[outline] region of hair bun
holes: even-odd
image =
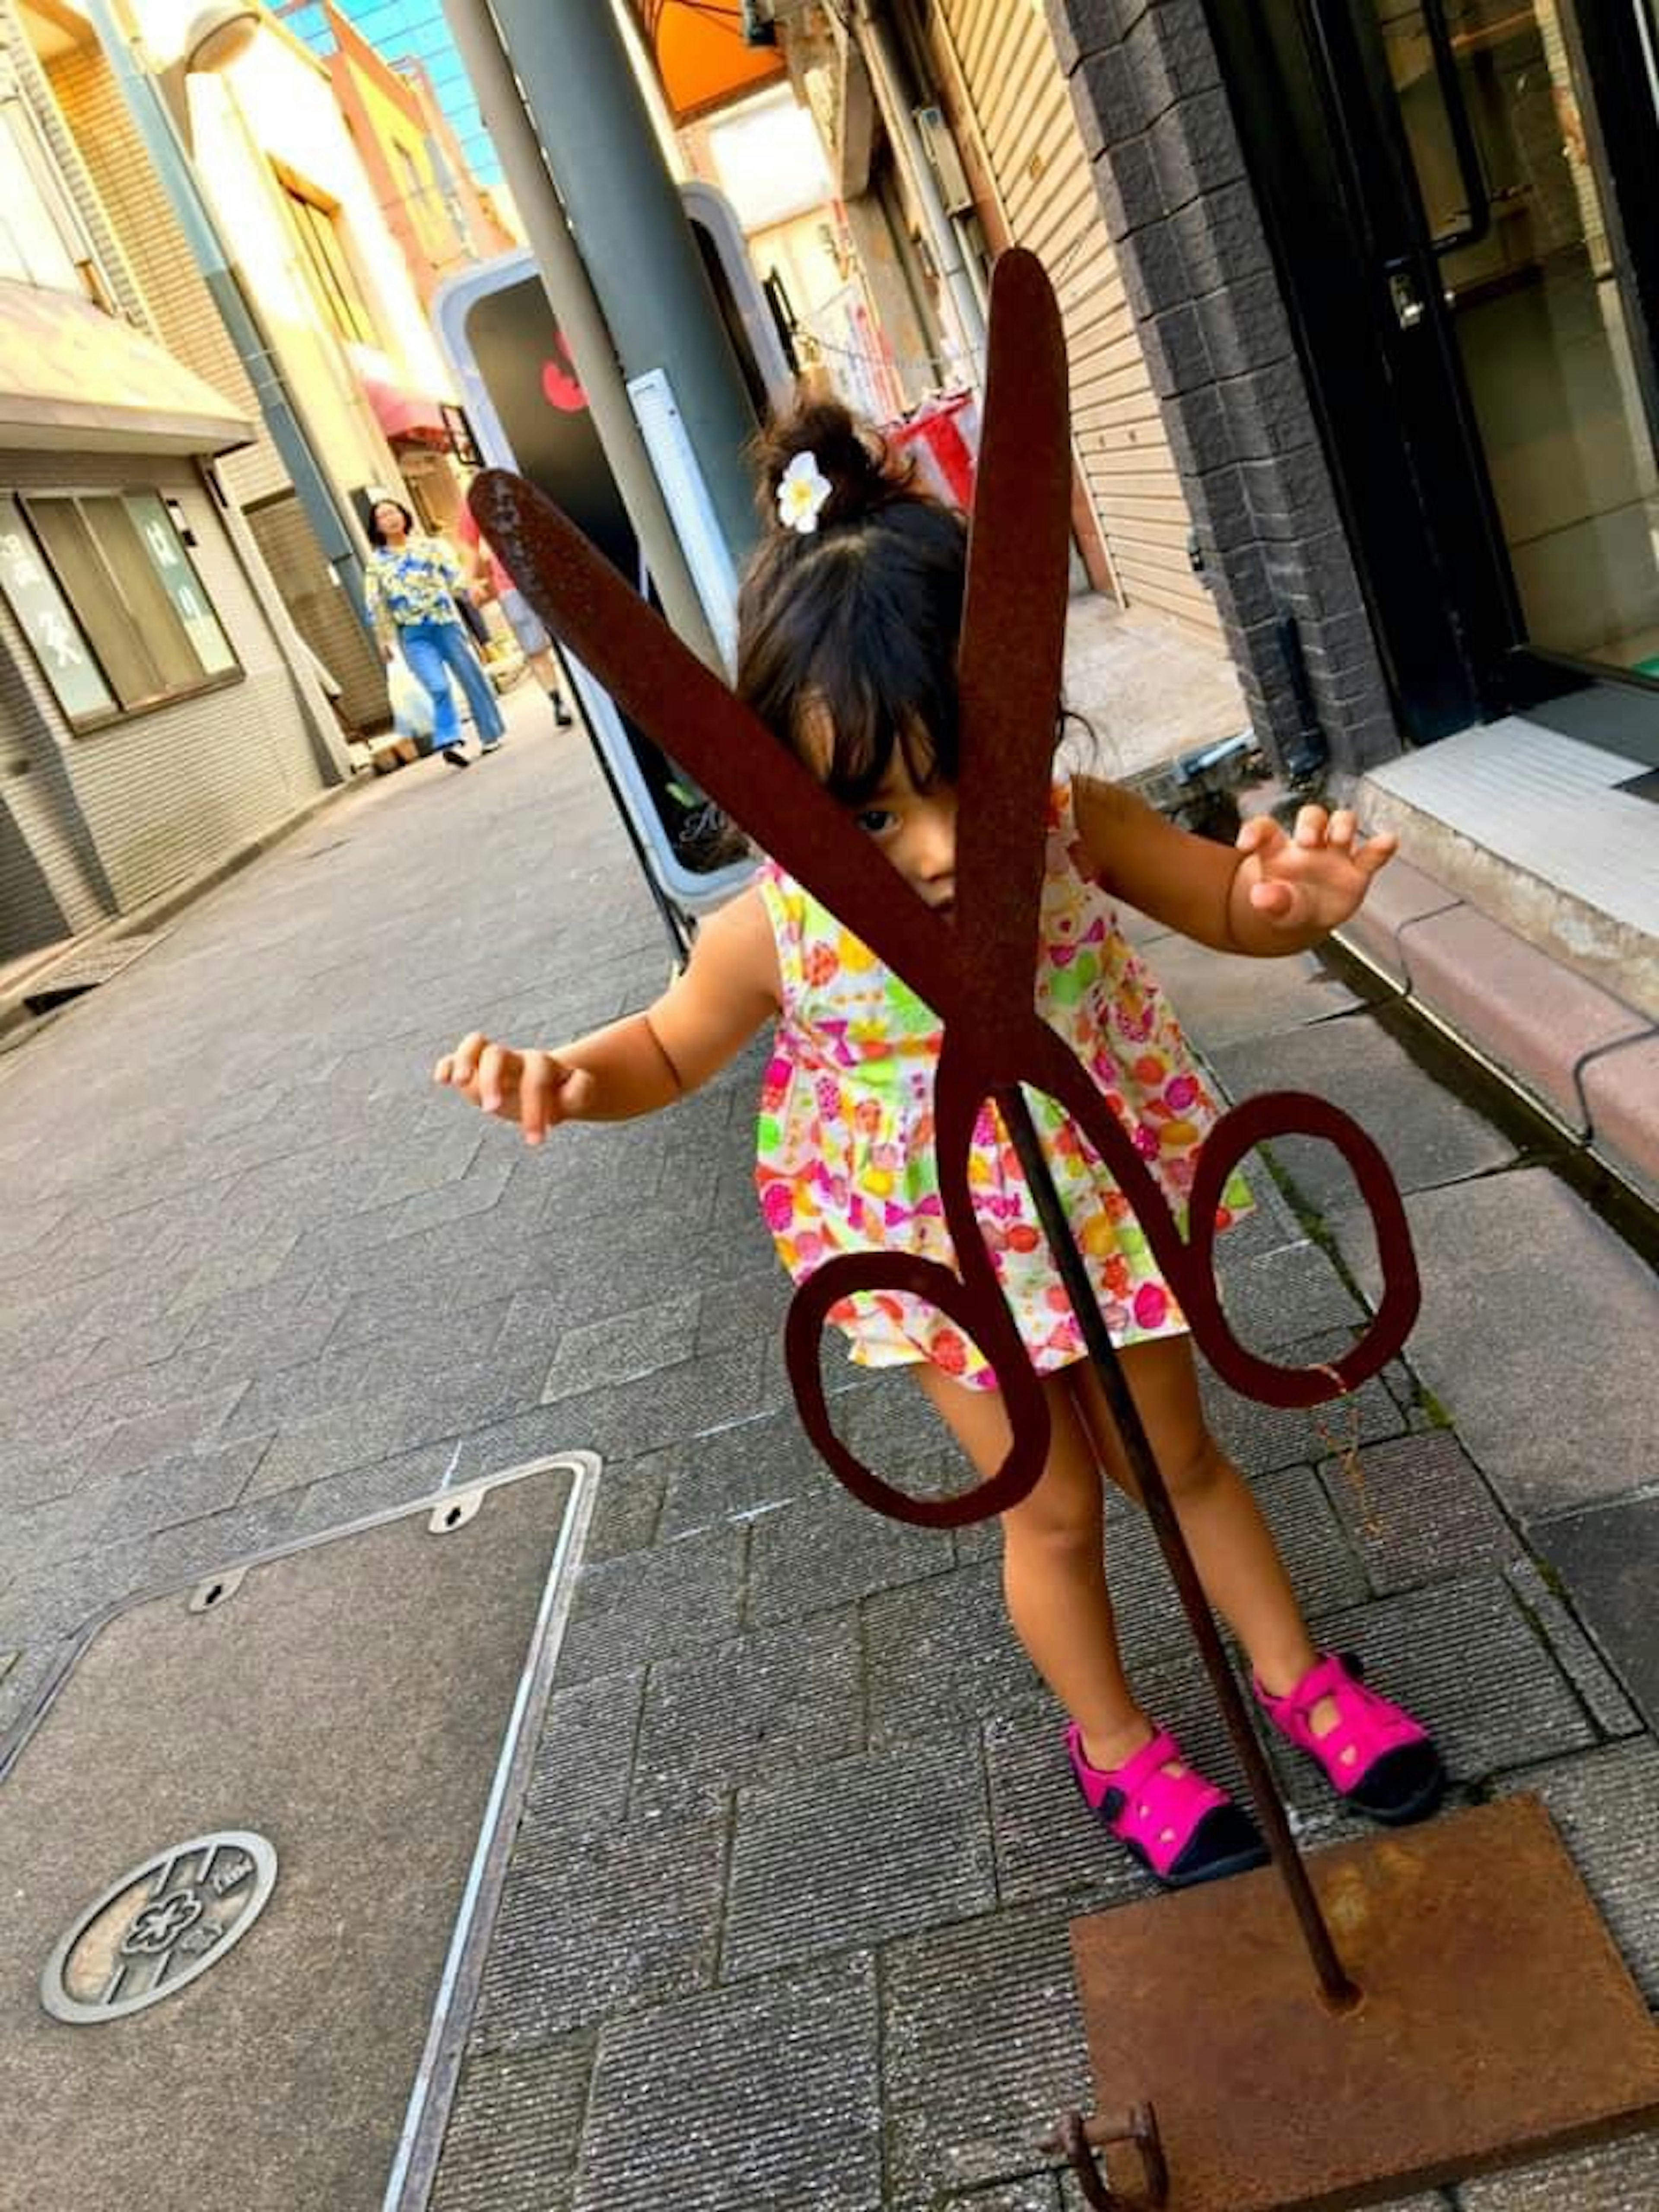
[[[844,404],[834,399],[810,400],[765,428],[754,447],[760,478],[758,497],[763,514],[770,524],[778,525],[777,492],[787,467],[799,456],[808,453],[832,489],[820,513],[819,528],[855,521],[900,496],[915,496],[911,489],[914,463],[896,459],[878,431],[860,423]]]

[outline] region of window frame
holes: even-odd
[[[53,282],[30,271],[21,277],[8,277],[40,289],[82,296],[108,312],[113,312],[112,290],[88,226],[59,167],[43,125],[13,57],[0,49],[0,124],[15,151],[38,206],[76,280],[72,286]]]
[[[72,625],[87,659],[115,704],[112,709],[76,715],[64,702],[34,638],[9,592],[3,594],[60,714],[74,737],[89,735],[245,683],[247,673],[234,641],[173,516],[174,500],[156,483],[117,486],[55,486],[43,489],[0,484],[0,518],[15,515]],[[123,507],[136,530],[139,527],[124,502],[141,496],[155,499],[163,513],[193,585],[232,658],[232,666],[213,673],[203,668],[199,680],[125,701],[90,631],[72,589],[57,564],[31,510],[38,505],[108,501]],[[82,521],[114,607],[136,626],[139,622],[93,524],[82,515]],[[176,608],[173,615],[191,652],[201,656]],[[167,583],[157,568],[156,579],[165,592]]]
[[[380,350],[383,345],[369,296],[338,220],[342,205],[279,161],[271,165],[283,196],[287,220],[298,243],[309,283],[337,339]]]

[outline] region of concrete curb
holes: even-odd
[[[54,1019],[60,1008],[40,1015],[31,1012],[27,1001],[49,985],[53,974],[82,959],[89,949],[131,937],[149,934],[305,827],[315,817],[352,792],[374,787],[374,781],[356,776],[324,791],[195,875],[181,880],[139,907],[106,919],[14,973],[0,994],[0,1052],[9,1051],[26,1040],[15,1031],[33,1032]]]
[[[1420,869],[1396,860],[1380,876],[1364,908],[1335,935],[1339,943],[1483,1062],[1650,1203],[1659,1201],[1659,1030],[1649,1017],[1551,957]]]

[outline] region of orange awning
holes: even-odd
[[[634,0],[672,118],[680,124],[784,79],[787,66],[779,48],[745,46],[740,33],[741,11],[736,0]]]

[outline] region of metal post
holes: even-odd
[[[362,564],[358,546],[310,442],[264,322],[224,242],[164,96],[149,70],[143,65],[115,17],[111,0],[85,0],[85,9],[202,276],[252,384],[263,422],[283,462],[315,537],[366,634],[374,636],[364,599]]]
[[[1056,1189],[1023,1091],[1011,1084],[994,1095],[1028,1182],[1047,1237],[1114,1418],[1154,1532],[1168,1565],[1223,1716],[1247,1777],[1255,1810],[1297,1921],[1324,1998],[1335,2011],[1350,2009],[1361,1995],[1342,1966],[1290,1829],[1278,1790],[1249,1717],[1159,1468],[1125,1379]]]
[[[495,20],[627,381],[659,370],[665,374],[734,570],[741,570],[758,528],[744,451],[757,426],[750,396],[672,179],[665,167],[611,0],[493,0]]]
[[[569,222],[486,0],[444,0],[444,11],[529,237],[548,301],[570,350],[605,453],[671,626],[710,668],[721,669],[720,655],[630,404],[616,349],[588,270],[571,234]]]
[[[860,0],[857,20],[865,33],[863,47],[884,124],[919,204],[957,328],[959,348],[969,380],[976,386],[982,385],[987,328],[981,302],[963,260],[959,237],[945,208],[915,122],[907,92],[908,71],[897,51],[890,27],[876,0]]]

